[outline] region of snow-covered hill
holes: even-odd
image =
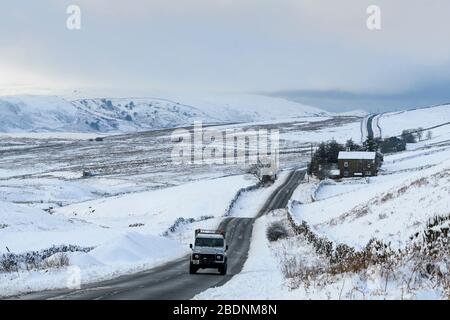
[[[60,98],[52,96],[45,97],[25,96],[14,96],[10,97],[4,97],[0,98],[0,131],[4,132],[21,131],[41,131],[60,130],[70,126],[74,126],[77,122],[79,118],[77,110],[71,103]]]
[[[0,97],[0,132],[35,132],[56,131],[87,132],[130,131],[181,126],[191,124],[195,121],[202,121],[206,123],[231,122],[247,122],[325,115],[322,110],[282,99],[255,95],[216,95],[199,98],[185,97],[174,97],[170,99],[154,98],[110,98],[80,99],[72,101],[56,96],[16,96]]]
[[[436,106],[425,108],[421,108],[397,112],[384,113],[374,119],[374,125],[373,123],[375,134],[377,130],[377,127],[381,128],[381,133],[382,137],[386,137],[400,135],[403,130],[408,129],[429,128],[450,122],[450,104]],[[446,127],[435,129],[433,133],[440,134],[446,133],[450,130]]]

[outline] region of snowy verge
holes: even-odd
[[[432,258],[425,252],[419,253],[413,250],[403,253],[397,253],[372,246],[370,250],[375,250],[366,267],[354,256],[341,257],[341,261],[331,261],[326,255],[319,253],[306,234],[300,234],[294,231],[287,219],[286,210],[278,210],[258,219],[255,224],[248,258],[242,271],[222,286],[209,289],[195,296],[194,300],[212,300],[216,299],[243,300],[259,299],[336,300],[431,299],[448,299],[448,290],[444,288],[448,277],[432,276],[436,270],[444,271],[448,259],[444,261]],[[288,237],[272,242],[267,241],[266,228],[273,222],[282,222],[288,231]],[[428,272],[423,262],[426,257],[430,258],[429,262],[432,267]],[[449,249],[440,247],[444,251]],[[346,263],[359,263],[354,265]]]
[[[195,300],[202,300],[225,299],[233,300],[248,299],[269,299],[274,298],[281,299],[285,298],[283,294],[283,277],[281,272],[277,267],[278,264],[276,259],[268,245],[268,241],[265,236],[266,226],[268,222],[272,219],[266,215],[256,220],[254,224],[251,243],[248,258],[241,272],[233,277],[232,279],[222,286],[209,289],[201,293],[194,297]]]
[[[12,273],[0,274],[0,297],[4,297],[23,293],[64,288],[74,289],[73,285],[78,283],[81,285],[96,281],[106,280],[120,276],[146,270],[183,256],[188,253],[187,247],[182,247],[175,241],[165,238],[140,234],[135,232],[130,232],[117,238],[113,241],[99,246],[87,253],[81,252],[68,253],[69,267],[53,268],[43,270],[23,271]]]

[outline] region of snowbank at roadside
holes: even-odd
[[[50,267],[21,265],[12,272],[0,272],[0,296],[13,295],[28,292],[66,287],[76,269],[79,274],[81,283],[86,283],[103,280],[148,269],[171,260],[179,258],[187,254],[189,250],[188,244],[193,236],[192,227],[213,228],[218,225],[239,188],[255,184],[255,179],[248,176],[230,176],[222,178],[201,180],[183,185],[152,191],[128,194],[79,203],[56,209],[51,213],[38,209],[0,201],[0,243],[4,245],[0,249],[0,259],[10,251],[15,255],[22,255],[60,245],[72,245],[93,249],[86,252],[59,252],[53,257],[48,258]],[[162,234],[181,217],[190,222],[193,217],[195,222],[182,227],[166,237]],[[68,262],[60,257],[67,256]],[[259,199],[253,197],[254,202]]]
[[[129,232],[118,237],[112,241],[99,246],[89,252],[70,252],[66,254],[68,265],[60,268],[53,268],[42,270],[22,271],[11,273],[0,273],[0,297],[35,291],[49,290],[70,287],[76,283],[83,284],[110,279],[122,275],[146,270],[185,255],[189,252],[188,248],[170,239],[161,237],[145,235],[134,232]],[[60,258],[52,256],[46,260],[57,260]]]

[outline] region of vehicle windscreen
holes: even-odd
[[[195,246],[204,247],[223,247],[224,243],[224,240],[220,238],[196,238],[195,242]]]

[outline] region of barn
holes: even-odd
[[[377,152],[346,151],[340,151],[338,157],[338,166],[340,174],[340,177],[356,177],[377,176],[379,167],[380,166],[382,157],[378,156]]]

